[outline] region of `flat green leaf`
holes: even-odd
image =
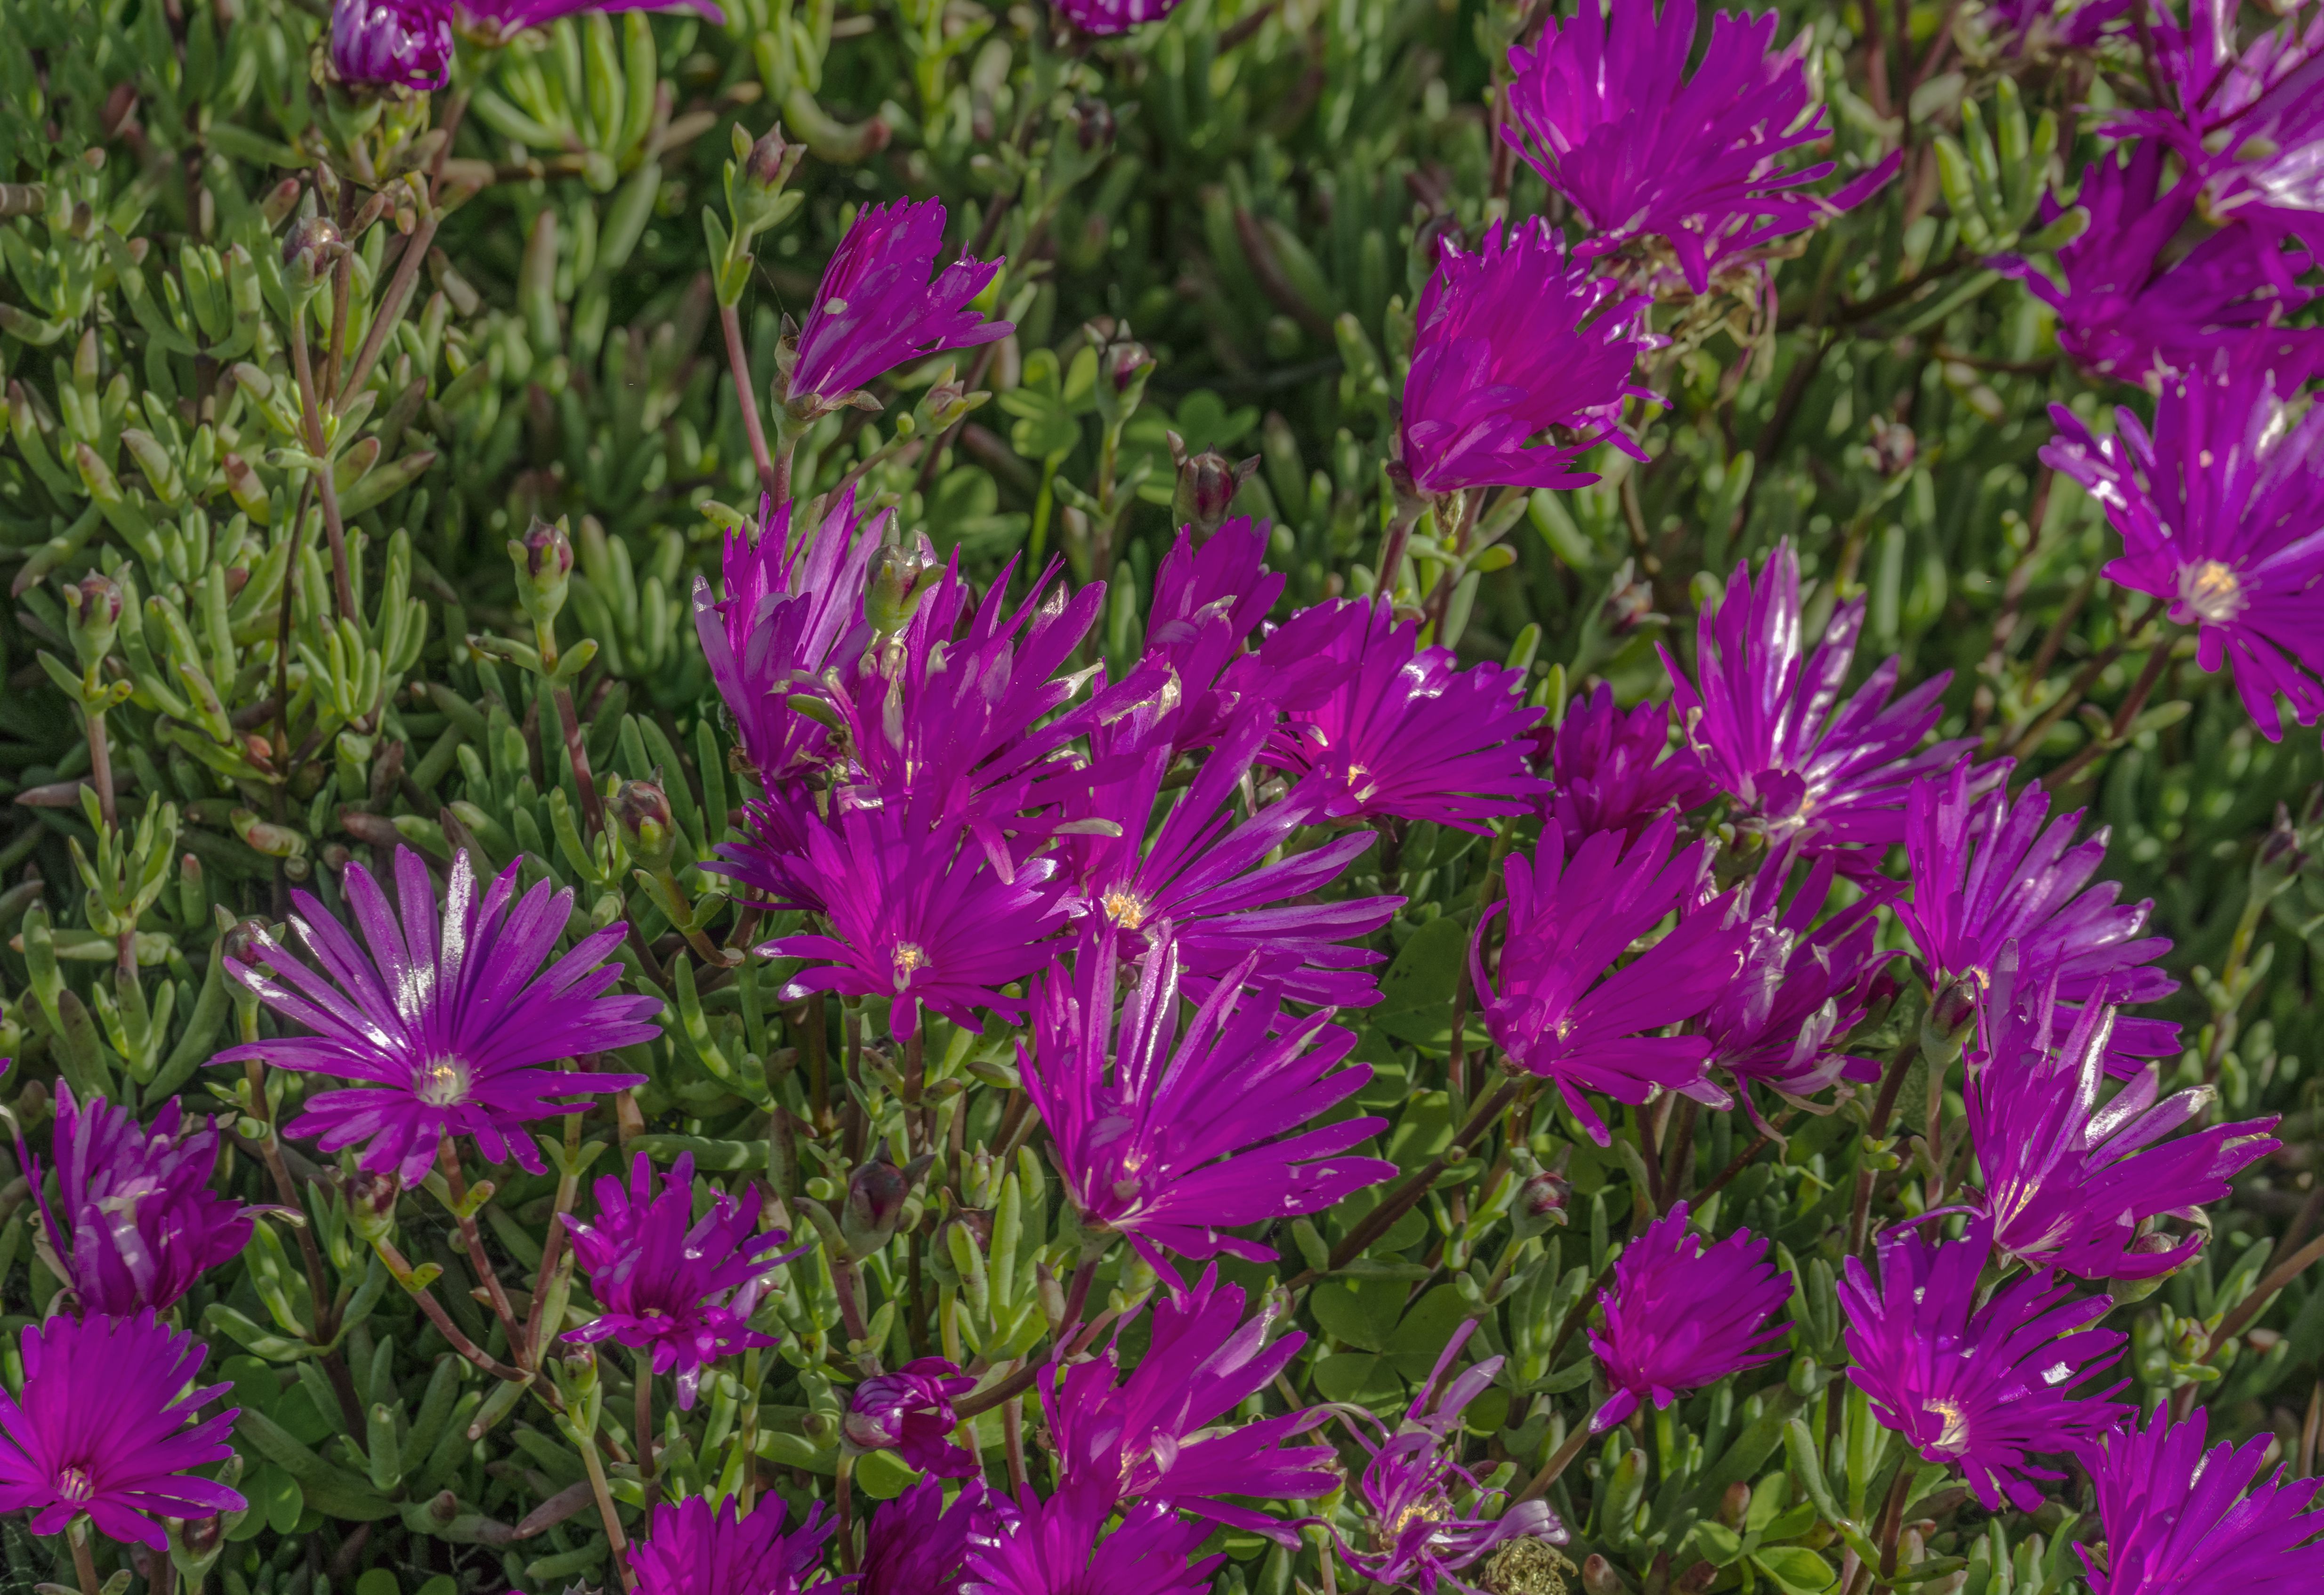
[[[1778,1546],[1759,1550],[1749,1558],[1754,1565],[1789,1595],[1820,1595],[1837,1583],[1837,1572],[1816,1553],[1803,1547]]]

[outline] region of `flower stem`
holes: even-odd
[[[749,369],[749,361],[736,306],[721,303],[720,315],[729,360],[730,371],[747,438],[762,489],[781,503],[783,495],[779,488],[777,472],[769,450]]]
[[[1545,1494],[1587,1445],[1591,1434],[1591,1423],[1586,1418],[1575,1424],[1557,1451],[1549,1458],[1523,1491],[1509,1501],[1504,1514]]]
[[[332,558],[336,610],[340,618],[354,619],[356,609],[351,584],[345,531],[336,492],[335,467],[327,452],[320,416],[320,405],[312,371],[306,333],[306,319],[303,310],[292,315],[290,325],[291,349],[309,450],[318,462],[312,474],[323,510],[325,528]]]
[[[635,1579],[630,1565],[628,1544],[606,1480],[595,1440],[593,1434],[579,1449],[623,1590],[635,1588]]]
[[[512,1354],[517,1358],[520,1368],[530,1369],[530,1344],[484,1249],[479,1226],[467,1201],[467,1193],[455,1143],[447,1133],[439,1142],[439,1162],[450,1190],[455,1214],[467,1255],[507,1335]]]
[[[633,1422],[635,1454],[642,1480],[650,1487],[655,1476],[655,1432],[653,1412],[653,1371],[651,1352],[641,1348],[634,1354],[634,1418]]]
[[[1886,1581],[1893,1579],[1897,1570],[1898,1544],[1905,1500],[1913,1471],[1908,1459],[1900,1462],[1877,1523],[1876,1541],[1880,1552],[1877,1588],[1886,1588]]]
[[[75,1567],[76,1574],[82,1595],[97,1595],[100,1588],[88,1536],[89,1531],[86,1518],[76,1517],[67,1527],[67,1536]]]
[[[578,1177],[575,1171],[580,1139],[580,1114],[565,1115],[566,1163],[561,1166],[558,1187],[540,1266],[536,1271],[520,1359],[526,1367],[538,1367],[546,1303],[561,1258],[566,1237],[565,1215],[572,1211],[577,1192]],[[556,1333],[556,1325],[547,1325],[550,1333]]]

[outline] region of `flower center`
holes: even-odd
[[[73,1505],[86,1504],[94,1498],[96,1489],[93,1479],[86,1469],[78,1465],[67,1465],[57,1476],[55,1487],[60,1499]]]
[[[2205,560],[2182,568],[2180,578],[2181,604],[2204,623],[2224,625],[2233,622],[2248,603],[2236,571],[2218,560]]]
[[[892,954],[892,963],[895,984],[899,991],[908,985],[913,973],[929,962],[926,950],[918,945],[908,942],[899,942],[895,945]]]
[[[1118,887],[1104,893],[1100,903],[1107,917],[1119,927],[1134,930],[1141,927],[1150,907],[1147,901],[1125,887]]]
[[[444,1108],[460,1104],[468,1099],[471,1078],[469,1067],[463,1060],[453,1056],[440,1056],[429,1061],[418,1072],[414,1084],[415,1095],[420,1102],[430,1107]]]
[[[1940,1397],[1928,1401],[1928,1409],[1943,1418],[1943,1425],[1933,1444],[1933,1450],[1949,1454],[1958,1454],[1966,1445],[1966,1415],[1959,1403],[1950,1398]]]

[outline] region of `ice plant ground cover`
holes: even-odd
[[[1724,12],[1641,0],[0,0],[0,1554],[12,1583],[89,1595],[2174,1595],[2324,1591],[2324,0],[1919,0]]]

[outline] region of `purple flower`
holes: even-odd
[[[1736,976],[1697,1021],[1711,1046],[1708,1067],[1728,1074],[1742,1087],[1757,1082],[1794,1098],[1807,1098],[1844,1080],[1868,1083],[1880,1078],[1880,1063],[1845,1053],[1844,1046],[1887,982],[1881,971],[1895,954],[1877,950],[1878,914],[1890,897],[1876,890],[1817,924],[1831,894],[1836,862],[1829,853],[1812,863],[1788,908],[1781,900],[1791,870],[1788,857],[1780,852],[1761,864],[1746,901],[1750,936]],[[1765,1128],[1747,1088],[1743,1093],[1746,1109]]]
[[[2209,1085],[2190,1088],[2160,1100],[2159,1069],[2152,1065],[2104,1103],[2099,1096],[2114,1014],[2104,1005],[2090,1002],[2070,1022],[2061,1046],[2057,986],[2052,982],[2030,1008],[2013,1001],[2006,973],[1991,1002],[1980,1010],[1983,1035],[1969,1061],[1967,1117],[1983,1188],[1972,1201],[1993,1222],[1997,1248],[2015,1258],[2089,1278],[2146,1278],[2172,1272],[2199,1253],[2203,1238],[2194,1233],[2175,1246],[2146,1222],[2165,1215],[2193,1220],[2202,1206],[2227,1196],[2233,1176],[2281,1145],[2267,1133],[2276,1117],[2213,1126],[2165,1143],[2163,1138],[2203,1116],[2218,1094]]]
[[[1152,944],[1157,923],[1170,922],[1187,987],[1197,997],[1256,957],[1256,976],[1290,1000],[1318,1004],[1363,1005],[1378,999],[1369,970],[1382,955],[1351,942],[1385,926],[1402,899],[1382,896],[1331,902],[1304,901],[1328,886],[1375,840],[1368,830],[1276,858],[1302,824],[1316,819],[1322,788],[1306,785],[1238,824],[1230,806],[1269,735],[1274,716],[1262,706],[1241,714],[1173,804],[1159,804],[1174,758],[1167,742],[1133,755],[1098,758],[1086,790],[1065,807],[1071,819],[1103,826],[1061,837],[1066,866],[1076,883],[1075,917],[1116,928],[1132,953]],[[1148,835],[1157,807],[1164,818]]]
[[[396,850],[397,915],[362,863],[347,866],[343,889],[364,941],[360,944],[307,892],[294,892],[291,925],[325,972],[318,973],[264,935],[256,943],[261,968],[234,961],[228,971],[279,1014],[314,1033],[226,1049],[213,1062],[252,1060],[366,1083],[362,1088],[311,1095],[288,1134],[316,1137],[326,1154],[364,1140],[361,1166],[419,1180],[447,1138],[470,1136],[487,1162],[514,1160],[530,1174],[545,1172],[525,1123],[585,1110],[586,1104],[552,1102],[552,1096],[606,1093],[645,1083],[638,1074],[567,1073],[543,1066],[577,1055],[604,1052],[659,1037],[658,997],[603,995],[620,978],[621,967],[602,963],[626,934],[620,922],[593,933],[541,973],[540,966],[569,921],[573,895],[540,881],[515,902],[517,864],[500,873],[479,901],[469,854],[456,854],[441,924],[429,869],[414,852]]]
[[[149,1132],[130,1114],[99,1095],[81,1108],[67,1083],[57,1085],[52,1150],[59,1178],[60,1209],[70,1222],[69,1238],[50,1219],[70,1270],[69,1280],[81,1314],[125,1317],[143,1309],[165,1310],[177,1302],[203,1272],[239,1254],[249,1242],[253,1225],[243,1206],[209,1190],[221,1139],[213,1123],[189,1130],[175,1098],[161,1111]],[[42,1176],[36,1160],[26,1167],[38,1196]]]
[[[2079,1400],[2070,1392],[2125,1344],[2123,1333],[2091,1327],[2112,1305],[2106,1296],[2075,1298],[2071,1286],[2041,1272],[2002,1285],[1979,1306],[1977,1282],[1992,1252],[1992,1222],[1978,1217],[1961,1240],[1933,1243],[1913,1231],[1893,1231],[1879,1238],[1877,1285],[1860,1259],[1849,1257],[1839,1291],[1847,1316],[1848,1378],[1867,1395],[1877,1421],[1900,1434],[1926,1461],[1960,1464],[1975,1496],[1988,1511],[1998,1510],[2005,1497],[2021,1510],[2034,1511],[2043,1499],[2035,1480],[2064,1478],[2029,1461],[2032,1452],[2081,1452],[2122,1422],[2134,1409],[2107,1399],[2123,1386]]]
[[[2106,1534],[2103,1556],[2078,1545],[2095,1595],[2181,1595],[2199,1590],[2233,1590],[2237,1595],[2308,1595],[2324,1583],[2324,1514],[2314,1509],[2318,1480],[2286,1480],[2281,1465],[2264,1484],[2255,1484],[2273,1438],[2265,1432],[2237,1448],[2225,1443],[2205,1452],[2207,1413],[2198,1406],[2187,1419],[2172,1424],[2166,1406],[2158,1407],[2143,1428],[2134,1424],[2107,1437],[2090,1463],[2099,1517]]]
[[[1079,32],[1094,36],[1119,35],[1141,23],[1164,19],[1176,8],[1181,0],[1051,0],[1058,13]]]
[[[972,1478],[963,1486],[948,1508],[944,1501],[945,1485],[936,1478],[925,1480],[877,1507],[868,1526],[862,1576],[854,1595],[964,1595],[968,1576],[966,1559],[972,1546],[994,1543],[1002,1518],[982,1480]]]
[[[2060,346],[2094,373],[2137,383],[2200,366],[2214,349],[2238,343],[2249,330],[2300,309],[2310,294],[2292,281],[2305,263],[2283,254],[2263,231],[2244,224],[2222,227],[2181,254],[2177,244],[2195,213],[2200,182],[2183,178],[2163,191],[2164,145],[2144,140],[2086,169],[2076,201],[2090,217],[2083,235],[2056,251],[2064,287],[2019,256],[1993,262],[2056,312]],[[2323,334],[2285,330],[2277,335],[2290,342],[2313,343]],[[2065,207],[2045,197],[2040,221],[2052,222]]]
[[[1600,1293],[1606,1329],[1586,1331],[1611,1394],[1591,1419],[1592,1432],[1601,1432],[1627,1419],[1648,1397],[1657,1408],[1668,1407],[1682,1391],[1702,1388],[1779,1358],[1781,1350],[1769,1348],[1789,1332],[1787,1322],[1775,1321],[1791,1298],[1792,1278],[1767,1265],[1768,1241],[1741,1229],[1708,1247],[1689,1228],[1689,1205],[1682,1201],[1620,1252],[1610,1287]]]
[[[680,1154],[659,1192],[649,1158],[640,1152],[633,1162],[628,1186],[611,1176],[595,1182],[599,1214],[594,1224],[564,1215],[576,1258],[602,1310],[596,1319],[563,1335],[567,1341],[592,1344],[607,1340],[650,1352],[656,1374],[675,1374],[680,1409],[693,1407],[701,1371],[720,1356],[777,1343],[775,1338],[750,1331],[747,1324],[788,1237],[781,1230],[757,1234],[763,1195],[755,1183],[742,1200],[714,1189],[708,1210],[698,1222],[693,1218],[696,1194],[691,1154]]]
[[[429,90],[443,88],[447,81],[454,46],[450,13],[444,0],[334,0],[330,21],[329,56],[332,69],[341,82],[356,88]]]
[[[1837,609],[1812,656],[1803,659],[1800,573],[1795,553],[1786,541],[1770,556],[1755,588],[1747,562],[1738,562],[1723,599],[1698,621],[1697,685],[1661,647],[1683,728],[1710,774],[1735,804],[1739,817],[1774,841],[1793,838],[1804,850],[1859,844],[1885,847],[1902,839],[1905,795],[1918,775],[1949,768],[1972,741],[1941,742],[1913,752],[1938,720],[1950,672],[1942,670],[1891,704],[1900,663],[1892,656],[1842,705],[1840,695],[1867,612],[1861,596]]]
[[[989,344],[1014,331],[1011,322],[988,322],[971,306],[1000,271],[1001,263],[961,258],[934,275],[947,216],[941,200],[899,201],[863,207],[824,272],[814,304],[798,333],[795,360],[788,373],[787,405],[803,419],[840,408],[867,384],[901,365],[943,352]]]
[[[2117,411],[2117,434],[2101,440],[2063,405],[2051,409],[2060,435],[2042,451],[2043,460],[2084,485],[2103,505],[2124,542],[2123,556],[2103,567],[2107,579],[2166,602],[2172,621],[2199,627],[2198,662],[2209,672],[2232,660],[2236,687],[2255,724],[2271,742],[2282,738],[2279,695],[2304,726],[2324,711],[2324,407],[2310,406],[2296,421],[2289,420],[2280,392],[2294,392],[2324,365],[2324,348],[2294,344],[2284,333],[2257,333],[2204,368],[2164,384],[2152,436],[2129,410]]]
[[[1708,865],[1705,844],[1674,857],[1674,825],[1666,817],[1653,822],[1634,844],[1615,831],[1594,834],[1566,853],[1566,841],[1554,825],[1545,829],[1531,862],[1514,854],[1506,863],[1507,902],[1489,908],[1475,932],[1471,974],[1489,1032],[1515,1064],[1556,1084],[1575,1119],[1601,1147],[1610,1144],[1607,1129],[1582,1093],[1601,1092],[1625,1102],[1644,1103],[1658,1087],[1700,1092],[1711,1044],[1704,1037],[1646,1035],[1701,1014],[1735,976],[1748,927],[1740,917],[1714,904],[1686,914],[1673,932],[1618,970],[1614,965],[1630,945],[1701,889]],[[1485,954],[1489,927],[1505,911],[1508,921],[1495,985],[1488,976]]]
[[[810,1506],[798,1529],[785,1533],[785,1504],[779,1496],[769,1491],[745,1517],[731,1496],[715,1507],[701,1497],[654,1506],[645,1536],[632,1544],[630,1557],[639,1595],[798,1595],[818,1568],[824,1544],[833,1531],[820,1502]]]
[[[1652,819],[1672,811],[1683,812],[1708,801],[1718,790],[1690,748],[1671,746],[1668,706],[1646,701],[1625,712],[1616,707],[1610,687],[1601,681],[1588,696],[1569,705],[1558,725],[1537,732],[1536,741],[1545,748],[1551,782],[1547,813],[1567,835],[1579,836],[1603,830],[1622,830],[1634,839]]]
[[[1702,293],[1720,267],[1752,249],[1804,230],[1857,206],[1894,175],[1899,162],[1895,155],[1826,198],[1798,191],[1832,171],[1832,162],[1791,168],[1786,152],[1829,138],[1831,130],[1806,75],[1807,29],[1779,54],[1773,51],[1778,15],[1715,14],[1699,69],[1686,72],[1696,46],[1697,8],[1692,0],[1668,0],[1657,16],[1653,0],[1612,0],[1609,15],[1587,4],[1569,21],[1549,20],[1536,50],[1512,49],[1507,137],[1547,184],[1570,202],[1594,235],[1585,249],[1597,254],[1649,235],[1667,241],[1692,290]]]
[[[951,1402],[973,1388],[977,1380],[961,1376],[957,1367],[939,1356],[910,1360],[895,1372],[868,1377],[854,1388],[841,1430],[847,1442],[863,1450],[894,1450],[913,1469],[944,1477],[960,1477],[974,1471],[975,1459],[965,1448],[951,1442],[957,1421]]]
[[[1139,747],[1162,739],[1176,752],[1211,744],[1222,736],[1231,722],[1237,695],[1218,686],[1245,641],[1279,598],[1286,578],[1266,570],[1263,562],[1269,538],[1269,523],[1240,517],[1226,521],[1198,549],[1184,527],[1156,573],[1147,620],[1145,662],[1161,667],[1168,675],[1154,699],[1124,716],[1125,740]]]
[[[1421,492],[1437,494],[1485,486],[1574,487],[1598,480],[1574,462],[1605,441],[1642,460],[1646,456],[1618,428],[1624,399],[1653,396],[1629,381],[1637,359],[1654,342],[1643,329],[1644,298],[1623,297],[1618,285],[1568,260],[1563,242],[1539,217],[1517,226],[1505,245],[1499,221],[1489,226],[1476,253],[1464,252],[1450,236],[1442,241],[1439,264],[1420,298],[1410,367],[1402,399],[1402,462]]]
[[[971,1547],[964,1595],[1208,1595],[1223,1554],[1193,1561],[1210,1531],[1158,1502],[1134,1505],[1110,1535],[1103,1531],[1112,1503],[1106,1491],[1088,1484],[1068,1484],[1045,1502],[1025,1490],[990,1543]]]
[[[2072,840],[2085,811],[2074,810],[2043,827],[2050,798],[2039,787],[2027,787],[2013,803],[2006,786],[2012,762],[1998,760],[1972,778],[1966,760],[1946,779],[1923,779],[1908,799],[1905,845],[1913,885],[1913,899],[1895,908],[1930,971],[1932,989],[1959,979],[1989,989],[2007,949],[2014,946],[2024,979],[2015,985],[2020,997],[2036,997],[2050,982],[2067,1006],[2055,1010],[2061,1035],[2073,1024],[2077,1006],[2092,1001],[2147,1002],[2170,995],[2179,983],[2151,963],[2171,948],[2168,938],[2140,936],[2153,908],[2152,900],[2121,906],[2117,882],[2090,882],[2103,861],[2108,834],[2105,827],[2078,844]],[[2124,1019],[2113,1028],[2107,1065],[2120,1075],[2135,1072],[2142,1058],[2176,1055],[2180,1027],[2159,1019]]]
[[[1181,967],[1170,926],[1155,927],[1134,987],[1120,999],[1116,1033],[1117,938],[1106,929],[1084,936],[1070,975],[1054,963],[1041,988],[1033,1052],[1019,1048],[1025,1087],[1055,1142],[1056,1165],[1085,1223],[1120,1232],[1159,1269],[1163,1249],[1199,1260],[1224,1252],[1255,1261],[1275,1258],[1272,1248],[1223,1231],[1320,1211],[1396,1173],[1394,1164],[1346,1153],[1387,1127],[1384,1119],[1359,1116],[1306,1128],[1370,1080],[1369,1065],[1337,1069],[1355,1039],[1324,1011],[1294,1019],[1264,987],[1250,992],[1250,964],[1225,975],[1179,1035]]]
[[[243,1496],[191,1471],[224,1461],[236,1410],[229,1409],[186,1426],[199,1408],[232,1388],[225,1384],[188,1389],[207,1353],[196,1340],[158,1323],[149,1307],[130,1317],[61,1315],[22,1330],[23,1394],[14,1400],[0,1389],[0,1511],[30,1511],[32,1533],[53,1535],[85,1513],[99,1533],[116,1542],[134,1541],[163,1553],[169,1543],[156,1516],[191,1520],[246,1508]]]
[[[1315,604],[1271,632],[1259,650],[1240,662],[1231,681],[1248,695],[1276,701],[1286,714],[1261,758],[1321,792],[1320,814],[1342,821],[1387,815],[1487,834],[1489,817],[1519,813],[1545,786],[1529,771],[1527,733],[1541,712],[1520,700],[1524,672],[1485,663],[1462,670],[1450,648],[1416,649],[1418,622],[1397,622],[1387,601],[1346,600]]]
[[[961,822],[943,819],[931,827],[915,805],[847,812],[830,824],[809,822],[807,847],[796,868],[823,912],[829,932],[794,935],[766,943],[759,955],[817,960],[787,983],[780,1000],[792,1001],[816,991],[893,998],[890,1024],[895,1036],[908,1038],[917,1031],[922,1004],[963,1028],[978,1028],[973,1010],[982,1006],[1014,1019],[1027,1006],[1003,990],[1038,972],[1064,911],[1047,880],[1053,866],[1047,859],[1020,863],[1005,878],[984,853],[967,843]]]
[[[1268,1343],[1268,1314],[1242,1322],[1245,1295],[1240,1286],[1219,1286],[1214,1265],[1193,1286],[1176,1288],[1150,1309],[1150,1344],[1125,1376],[1120,1370],[1123,1321],[1100,1357],[1049,1369],[1038,1389],[1057,1456],[1061,1489],[1090,1488],[1109,1504],[1135,1501],[1181,1507],[1220,1523],[1282,1536],[1284,1526],[1270,1517],[1214,1498],[1313,1498],[1338,1484],[1329,1446],[1287,1446],[1282,1443],[1313,1426],[1309,1415],[1295,1414],[1221,1426],[1236,1406],[1267,1388],[1298,1352],[1306,1336],[1294,1330]]]
[[[1975,24],[1995,38],[2008,40],[2021,56],[2037,56],[2055,51],[2088,50],[2109,34],[2123,31],[2132,0],[1992,0],[1974,20]]]
[[[463,34],[489,44],[504,43],[528,30],[543,28],[564,17],[595,12],[689,10],[715,23],[724,25],[724,13],[711,0],[454,0],[459,27]]]
[[[1545,1501],[1526,1501],[1495,1518],[1462,1517],[1452,1498],[1456,1485],[1471,1493],[1471,1514],[1505,1491],[1486,1492],[1457,1459],[1463,1412],[1490,1387],[1505,1359],[1490,1356],[1440,1387],[1446,1372],[1479,1324],[1473,1318],[1456,1330],[1397,1430],[1376,1442],[1357,1422],[1379,1422],[1360,1407],[1342,1411],[1370,1456],[1357,1490],[1372,1524],[1373,1552],[1360,1553],[1341,1542],[1341,1557],[1384,1587],[1415,1587],[1424,1595],[1433,1595],[1442,1585],[1466,1590],[1470,1586],[1455,1575],[1508,1540],[1527,1535],[1563,1544],[1568,1534]]]

